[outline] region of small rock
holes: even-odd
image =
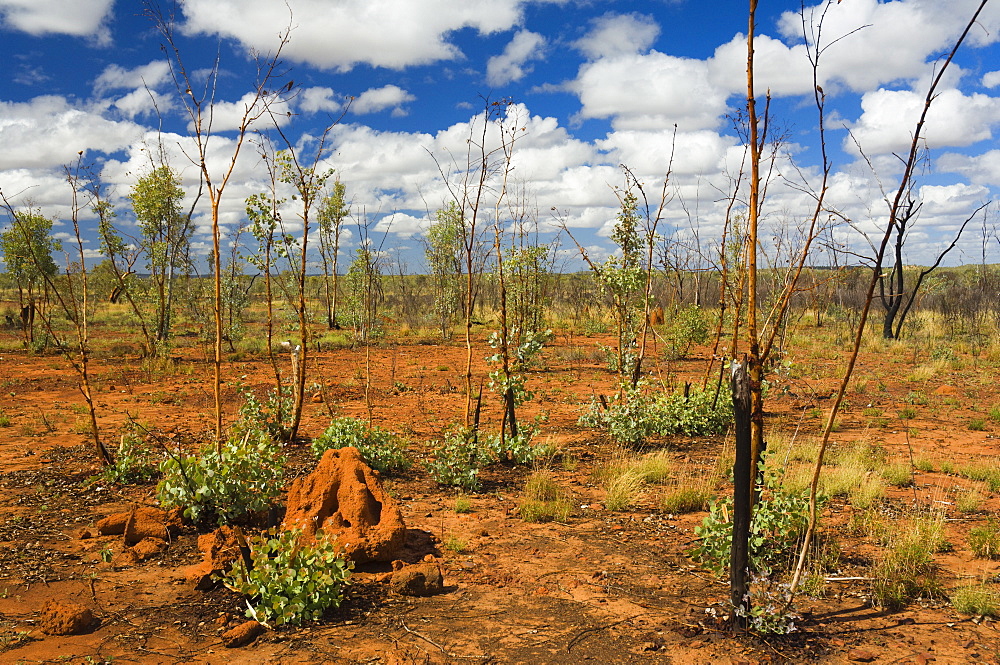
[[[126,524],[129,518],[130,512],[122,512],[113,514],[102,519],[96,523],[96,528],[99,535],[120,535],[124,534]]]
[[[136,506],[130,513],[123,532],[126,546],[132,546],[147,538],[157,538],[166,541],[169,537],[165,523],[167,514],[163,511],[152,507]]]
[[[264,626],[255,620],[249,620],[224,633],[221,637],[224,646],[228,648],[237,648],[248,645],[266,630]]]
[[[140,561],[145,561],[159,554],[167,548],[167,542],[161,539],[153,537],[146,537],[131,548],[136,557]]]
[[[82,528],[78,534],[78,538],[82,540],[90,539],[94,537],[92,529],[86,528]]]
[[[848,660],[855,662],[871,662],[876,659],[876,655],[872,652],[868,650],[860,648],[849,649],[847,656]]]
[[[924,652],[926,653],[918,653],[914,658],[915,662],[919,665],[928,665],[926,664],[937,659],[931,654]]]
[[[140,562],[139,558],[132,548],[125,548],[113,557],[110,563],[113,568],[123,568],[133,566]]]
[[[404,567],[395,571],[390,579],[390,589],[397,594],[411,596],[428,596],[443,592],[444,586],[444,581],[440,566],[436,563],[422,563]]]
[[[41,629],[45,633],[51,635],[72,635],[84,633],[94,623],[94,616],[91,609],[81,604],[68,601],[48,601],[43,608],[40,618]]]

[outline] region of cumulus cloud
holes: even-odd
[[[251,126],[255,128],[265,128],[275,123],[284,124],[290,119],[291,107],[290,103],[283,99],[266,98],[258,97],[256,92],[252,91],[243,95],[241,99],[235,102],[216,101],[211,107],[211,132],[220,132],[236,130],[246,121],[251,121]],[[189,125],[189,131],[193,131],[193,126]]]
[[[924,95],[912,91],[879,89],[865,94],[861,99],[862,114],[852,129],[854,137],[867,154],[884,154],[904,150],[910,145],[915,124],[924,105]],[[928,114],[924,137],[929,148],[968,146],[976,142],[992,138],[992,128],[1000,122],[1000,98],[978,93],[966,95],[954,88],[939,93]],[[845,139],[844,150],[857,152],[853,140]]]
[[[979,155],[967,155],[955,153],[946,153],[939,158],[936,163],[937,169],[943,172],[960,174],[974,183],[996,187],[1000,186],[1000,149],[993,149]]]
[[[937,57],[956,40],[979,3],[974,0],[955,0],[946,3],[933,0],[852,0],[848,3],[832,5],[826,15],[822,31],[824,43],[831,46],[821,57],[820,79],[827,88],[841,84],[854,91],[864,92],[895,81],[914,79],[925,74],[928,60]],[[979,25],[970,35],[971,43],[980,45],[997,40],[997,29],[1000,25],[1000,9],[990,4],[980,16]],[[783,14],[778,23],[780,33],[790,41],[802,41],[802,20],[798,12],[788,11]],[[807,24],[817,22],[827,3],[806,7]],[[845,37],[835,45],[831,41]]]
[[[412,236],[424,233],[430,225],[432,221],[426,216],[417,217],[404,213],[397,212],[386,215],[379,220],[373,230],[382,233],[390,232],[400,236]]]
[[[669,127],[676,123],[683,132],[715,127],[727,109],[727,91],[712,82],[709,75],[709,67],[705,61],[668,55],[654,51],[647,55],[623,55],[612,58],[604,58],[582,66],[576,80],[566,85],[579,96],[582,107],[579,115],[583,118],[611,118],[615,129],[647,129]]]
[[[90,0],[83,2],[68,0],[0,0],[0,18],[5,28],[19,30],[32,35],[61,34],[82,37],[91,37],[102,43],[107,42],[110,36],[106,24],[115,0]]]
[[[540,34],[524,30],[516,33],[501,55],[491,57],[487,64],[487,82],[494,86],[501,86],[513,81],[521,80],[531,70],[526,63],[530,60],[539,58],[545,43],[545,38]]]
[[[395,85],[387,85],[380,88],[375,88],[365,91],[354,100],[350,108],[353,113],[360,115],[374,113],[390,108],[398,109],[404,104],[416,99],[412,94]]]
[[[636,13],[628,14],[613,14],[609,13],[593,21],[591,30],[582,38],[573,43],[575,47],[591,60],[636,54],[648,50],[660,34],[660,28],[652,17]]]
[[[99,110],[72,104],[60,96],[42,96],[23,103],[0,102],[0,143],[5,147],[0,153],[0,169],[56,167],[74,160],[81,149],[112,153],[129,145],[144,131],[133,123],[108,120],[100,115]]]
[[[95,94],[101,94],[110,90],[147,88],[154,89],[170,80],[170,72],[168,62],[160,60],[154,60],[147,64],[130,69],[114,64],[109,65],[97,78],[94,83]]]
[[[341,102],[334,98],[335,93],[331,88],[325,87],[309,87],[300,91],[297,97],[298,107],[301,112],[308,113],[314,113],[323,111],[328,112],[338,112],[342,107]]]
[[[992,88],[1000,86],[1000,71],[992,71],[982,75],[981,84],[985,87]]]
[[[272,52],[278,44],[277,34],[283,26],[291,26],[295,33],[283,52],[285,58],[327,69],[348,70],[360,63],[395,69],[415,65],[462,58],[461,50],[448,40],[450,32],[469,27],[484,35],[510,29],[521,22],[523,0],[468,0],[458,3],[448,0],[344,0],[334,3],[324,0],[293,0],[277,3],[272,0],[182,0],[187,32],[215,35],[236,39],[245,46],[261,52]]]
[[[160,93],[156,91],[140,88],[114,100],[111,104],[123,115],[131,119],[141,116],[148,115],[158,112],[163,113],[175,107],[175,99],[173,95]]]

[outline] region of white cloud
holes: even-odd
[[[852,0],[846,3],[830,5],[822,30],[823,43],[831,47],[821,57],[820,80],[830,93],[839,83],[857,92],[869,91],[892,82],[918,78],[926,73],[928,60],[936,58],[954,43],[979,4],[978,0],[952,0],[948,2],[933,0]],[[995,41],[1000,23],[1000,8],[991,3],[980,16],[978,24],[969,35],[969,42],[974,45],[982,45]],[[797,11],[784,12],[778,23],[780,33],[787,39],[797,42],[802,41],[802,19]],[[805,8],[806,16],[819,20],[826,2]],[[837,44],[831,42],[843,37]]]
[[[255,128],[271,126],[275,123],[284,124],[289,121],[290,105],[286,100],[269,97],[258,97],[256,92],[252,91],[245,94],[239,101],[233,102],[216,101],[210,108],[211,118],[211,132],[218,132],[237,130],[244,121],[251,121],[251,126]],[[194,130],[189,123],[189,131]]]
[[[660,29],[652,17],[636,13],[628,14],[609,14],[592,21],[592,28],[589,33],[574,43],[575,47],[591,60],[636,54],[648,50],[660,34]]]
[[[156,91],[139,88],[113,101],[113,106],[125,116],[131,119],[141,116],[151,115],[158,111],[162,114],[176,106],[175,96],[168,94],[163,94]]]
[[[755,57],[755,93],[761,96],[769,90],[773,96],[800,95],[811,91],[813,86],[811,70],[804,45],[789,47],[778,40],[764,35],[759,35],[754,39]],[[710,81],[730,94],[745,96],[747,87],[746,69],[747,55],[746,35],[737,34],[733,39],[717,48],[712,58],[707,61]]]
[[[989,190],[982,186],[957,183],[949,185],[923,185],[919,191],[919,198],[923,203],[922,216],[926,221],[926,217],[961,216],[956,220],[959,224],[974,210],[989,198]]]
[[[982,75],[981,84],[985,87],[992,88],[1000,86],[1000,71],[992,71]]]
[[[161,60],[155,60],[147,64],[135,68],[127,69],[115,64],[109,65],[97,78],[94,83],[95,93],[100,94],[109,90],[124,89],[138,89],[147,87],[151,89],[156,89],[162,84],[170,81],[170,72],[168,63]]]
[[[0,17],[5,27],[22,31],[36,36],[54,33],[83,37],[91,37],[102,43],[109,39],[109,33],[105,24],[110,15],[115,0],[88,0],[84,2],[77,0],[0,0]]]
[[[923,107],[925,95],[910,91],[881,89],[864,94],[861,101],[863,113],[851,130],[866,154],[874,155],[906,150],[911,142],[915,124]],[[968,96],[955,89],[945,89],[938,94],[928,114],[924,135],[929,148],[964,146],[992,138],[992,127],[1000,122],[1000,98],[977,93]],[[844,149],[854,152],[858,149],[850,139],[845,139]]]
[[[618,131],[611,134],[604,140],[597,142],[598,146],[610,152],[614,161],[625,164],[639,173],[664,176],[672,157],[672,172],[674,177],[689,175],[714,175],[719,173],[728,149],[737,142],[733,137],[726,137],[712,131],[678,132],[675,139],[673,130],[655,130],[651,131]]]
[[[727,92],[710,81],[708,65],[705,61],[672,56],[654,51],[647,55],[625,55],[603,59],[583,65],[576,80],[567,84],[567,88],[578,94],[582,105],[580,116],[584,118],[611,118],[615,129],[659,129],[677,123],[681,131],[691,131],[715,127],[726,110]]]
[[[390,108],[400,108],[403,104],[417,99],[412,95],[396,85],[391,85],[370,89],[364,92],[355,99],[351,105],[350,109],[353,113],[361,115],[378,112]]]
[[[283,54],[287,59],[309,63],[321,68],[347,70],[360,63],[396,69],[413,65],[462,58],[460,50],[447,40],[450,32],[470,27],[485,35],[512,28],[520,22],[524,0],[465,0],[458,4],[451,0],[290,0],[286,3],[269,0],[183,0],[187,31],[234,38],[247,47],[266,53],[274,50],[278,43],[277,32],[290,23],[294,34]]]
[[[396,212],[385,216],[375,225],[374,230],[383,233],[390,232],[397,235],[404,236],[411,236],[423,233],[430,226],[431,222],[426,216],[419,217],[415,217],[408,214]]]
[[[0,102],[0,144],[5,147],[0,153],[0,169],[27,168],[53,168],[75,160],[80,150],[110,153],[124,148],[141,135],[143,130],[133,123],[108,120],[100,115],[100,110],[70,104],[65,98],[57,96],[41,96],[24,103]]]
[[[532,70],[525,64],[532,59],[538,59],[545,44],[545,38],[540,34],[524,30],[517,32],[505,48],[501,55],[491,57],[487,64],[487,82],[493,86],[501,86],[513,81],[518,81]]]
[[[1000,187],[1000,149],[993,149],[979,155],[972,156],[955,153],[948,153],[940,157],[936,163],[937,169],[944,172],[957,173],[967,178],[974,183],[996,187]]]
[[[331,112],[338,112],[342,107],[341,102],[333,98],[335,94],[331,88],[325,87],[309,87],[300,91],[297,97],[298,105],[299,110],[305,113],[314,113],[322,111]]]

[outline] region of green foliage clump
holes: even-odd
[[[535,363],[545,344],[552,340],[554,335],[551,329],[540,331],[529,331],[522,334],[518,329],[511,329],[508,341],[501,332],[493,332],[487,340],[490,347],[498,351],[486,358],[487,362],[499,365],[497,369],[489,373],[489,388],[501,395],[510,394],[515,407],[533,398],[533,393],[527,390],[525,372]],[[504,348],[511,349],[509,342],[521,338],[521,342],[508,355],[506,367],[504,367]]]
[[[621,444],[636,446],[642,445],[648,437],[671,435],[697,436],[724,433],[732,422],[732,406],[728,388],[724,387],[717,393],[714,388],[703,389],[696,387],[690,389],[687,396],[683,394],[656,395],[641,384],[634,388],[623,387],[606,410],[596,401],[591,404],[589,411],[580,418],[580,425],[606,428],[612,439]]]
[[[157,465],[152,451],[138,434],[133,426],[122,433],[119,445],[112,464],[103,467],[98,477],[108,483],[125,484],[141,484],[152,480],[157,474]]]
[[[479,470],[491,461],[491,457],[487,449],[479,443],[475,432],[464,428],[458,428],[446,435],[444,440],[433,449],[434,460],[425,463],[425,467],[434,481],[441,485],[458,487],[468,491],[475,491],[479,485]]]
[[[322,435],[314,439],[311,445],[312,452],[318,459],[326,450],[350,447],[356,448],[367,465],[378,471],[388,473],[405,470],[410,467],[410,461],[407,457],[405,443],[398,435],[378,427],[368,427],[363,421],[349,417],[335,418]]]
[[[551,451],[548,447],[534,445],[533,440],[538,431],[537,427],[521,425],[518,435],[514,437],[497,434],[486,437],[482,444],[485,453],[494,460],[519,465],[529,464],[539,456]]]
[[[666,335],[669,345],[669,354],[674,359],[685,358],[694,344],[704,344],[709,338],[709,328],[703,311],[698,305],[691,305],[675,312]]]
[[[239,416],[234,428],[237,433],[242,435],[248,432],[262,430],[275,440],[284,440],[290,430],[293,411],[291,386],[284,386],[277,390],[271,389],[263,400],[259,399],[254,392],[247,387],[237,384],[236,389],[242,399],[242,403],[239,409]]]
[[[272,529],[250,540],[252,568],[248,570],[244,560],[238,559],[223,579],[223,583],[229,588],[250,598],[250,604],[245,615],[265,624],[295,624],[319,619],[327,609],[339,607],[343,598],[343,587],[347,584],[353,565],[344,559],[334,542],[324,537],[313,542],[302,540],[299,529],[277,533]]]
[[[218,449],[213,445],[207,446],[197,455],[172,454],[159,465],[163,476],[157,488],[157,498],[164,507],[181,507],[186,517],[196,522],[206,522],[214,518],[220,524],[235,521],[252,512],[267,509],[282,491],[284,457],[279,444],[264,432],[248,432],[241,438],[231,438]]]
[[[808,524],[809,500],[807,491],[789,492],[782,489],[778,475],[770,471],[766,476],[764,486],[760,488],[761,497],[754,509],[750,526],[749,549],[750,566],[753,571],[766,576],[772,571],[786,566]],[[732,525],[733,503],[732,496],[711,502],[709,515],[705,517],[701,526],[695,528],[696,535],[701,539],[701,543],[693,552],[694,558],[718,575],[722,574],[729,565],[732,545]]]

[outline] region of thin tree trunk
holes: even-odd
[[[750,379],[747,373],[746,361],[738,364],[734,361],[732,371],[732,396],[735,420],[735,442],[733,528],[730,566],[731,596],[732,606],[739,611],[734,617],[734,627],[746,628],[746,612],[750,607],[748,591],[749,553],[749,535],[752,516],[753,470],[752,419],[752,403]]]

